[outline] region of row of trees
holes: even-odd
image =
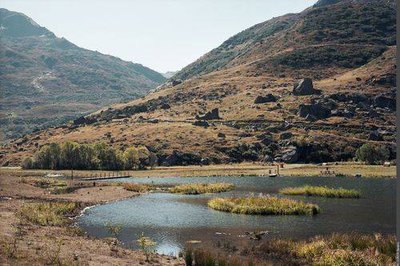
[[[105,143],[85,144],[80,144],[73,142],[66,142],[61,144],[53,143],[44,146],[31,157],[25,159],[22,163],[22,168],[27,169],[51,169],[55,170],[66,169],[97,170],[121,170],[142,169],[148,166],[152,167],[157,164],[157,156],[151,152],[144,146],[138,147],[130,147],[123,151],[118,149],[115,149]]]

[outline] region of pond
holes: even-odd
[[[157,242],[156,249],[158,253],[176,256],[188,241],[201,241],[201,245],[209,245],[219,243],[231,243],[237,247],[250,240],[245,233],[260,230],[269,232],[263,237],[267,239],[277,237],[300,239],[336,232],[388,233],[395,234],[395,179],[378,179],[327,177],[278,177],[274,178],[248,176],[250,177],[207,177],[133,178],[124,178],[107,181],[142,183],[160,185],[171,185],[187,183],[208,183],[223,182],[232,183],[236,186],[235,190],[219,194],[187,195],[181,195],[166,193],[152,193],[124,200],[96,206],[85,211],[83,215],[78,218],[77,223],[82,228],[91,236],[100,237],[110,236],[105,225],[109,223],[122,226],[122,230],[118,237],[121,242],[128,247],[137,248],[135,241],[143,233]],[[302,185],[322,185],[330,187],[340,187],[359,190],[362,194],[361,199],[339,199],[297,196],[289,197],[317,204],[321,207],[322,212],[315,216],[267,216],[245,215],[226,213],[213,210],[207,207],[207,201],[213,197],[226,197],[233,196],[266,194],[277,195],[279,188]]]

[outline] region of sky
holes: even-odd
[[[159,72],[174,71],[179,70],[197,59],[207,52],[218,46],[230,37],[247,28],[271,18],[289,13],[299,12],[314,4],[317,0],[169,0],[25,0],[0,0],[0,7],[24,13],[38,23],[53,32],[59,37],[63,37],[80,47],[119,57],[124,60],[142,64]]]

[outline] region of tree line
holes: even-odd
[[[66,169],[89,170],[124,170],[143,169],[149,166],[152,167],[156,165],[158,160],[156,155],[143,146],[135,147],[130,147],[124,150],[116,149],[104,143],[86,144],[81,144],[69,141],[61,144],[57,143],[53,143],[43,146],[35,153],[33,157],[29,157],[24,159],[21,166],[25,169],[46,169],[59,170]]]

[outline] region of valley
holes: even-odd
[[[3,137],[0,149],[0,249],[0,264],[115,265],[231,265],[396,265],[395,211],[396,155],[396,3],[392,0],[320,0],[302,12],[275,17],[239,32],[179,71],[171,71],[161,74],[141,65],[79,47],[40,26],[21,13],[0,9],[2,45],[0,75],[2,91],[0,121]]]

